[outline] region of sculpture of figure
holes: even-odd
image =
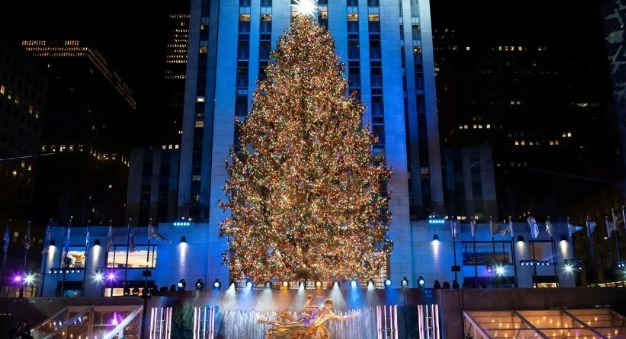
[[[349,320],[361,314],[357,312],[344,316],[340,316],[334,313],[333,308],[333,301],[327,298],[320,307],[310,306],[312,295],[308,294],[304,312],[296,319],[288,312],[282,312],[279,316],[277,321],[265,320],[259,320],[260,323],[265,323],[273,326],[266,333],[268,339],[277,339],[281,338],[288,339],[307,339],[312,338],[329,339],[330,335],[327,329],[323,324],[327,321],[332,319],[339,320]]]

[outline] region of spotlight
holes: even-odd
[[[439,239],[438,234],[434,234],[433,237],[432,241],[433,240],[434,241],[438,241]]]
[[[204,281],[203,283],[202,279],[198,279],[196,282],[196,291],[202,291],[204,288]]]
[[[284,281],[282,284],[283,289],[288,289],[289,287],[289,283],[288,281]]]
[[[386,278],[384,282],[385,288],[391,288],[392,282],[390,278]]]
[[[407,278],[408,277],[403,277],[401,281],[401,285],[403,289],[404,288],[408,287],[409,282]]]
[[[567,242],[567,237],[565,235],[561,235],[560,237],[560,241],[563,242]]]
[[[333,281],[332,285],[334,286],[332,287],[336,287],[339,288],[340,286],[340,282],[338,280],[334,280],[336,281]]]
[[[421,276],[418,277],[418,282],[419,288],[422,288],[424,286],[425,282],[424,278]]]
[[[104,277],[103,273],[101,271],[97,271],[94,275],[94,280],[99,283],[103,281]]]
[[[100,246],[101,244],[99,239],[95,239],[97,240],[94,240],[94,245],[92,246]]]
[[[216,278],[213,284],[213,288],[219,290],[221,288],[221,284],[219,280],[219,279]]]
[[[503,276],[504,275],[506,270],[504,266],[500,265],[498,265],[495,267],[495,271],[496,275],[501,276]]]
[[[186,280],[184,279],[180,279],[177,285],[178,291],[184,291],[186,287]]]
[[[358,285],[356,280],[352,279],[350,283],[351,288],[356,288]]]
[[[24,282],[29,285],[34,281],[34,276],[31,274],[29,274],[25,276]]]
[[[493,266],[491,265],[487,265],[486,269],[488,273],[492,273],[493,271]]]
[[[306,280],[304,279],[300,279],[299,282],[298,286],[300,287],[298,288],[306,288]]]
[[[186,243],[186,236],[181,236],[180,243]]]
[[[266,281],[264,285],[265,289],[271,289],[272,287],[272,283],[270,281]]]
[[[321,289],[322,287],[322,282],[320,281],[316,281],[315,285],[316,287],[316,289]]]
[[[106,279],[110,282],[113,282],[116,278],[115,272],[114,271],[110,271],[107,275]]]
[[[246,282],[246,288],[251,289],[254,287],[254,283],[253,283],[252,279],[248,279]]]
[[[520,242],[524,242],[524,237],[521,235],[520,234],[517,238],[517,242],[519,243]]]
[[[371,289],[375,288],[375,283],[373,279],[369,279],[368,282],[368,289],[371,288]]]

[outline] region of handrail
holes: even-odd
[[[85,306],[85,309],[81,312],[77,313],[77,314],[67,321],[60,327],[56,330],[48,334],[41,339],[47,339],[51,338],[66,329],[66,328],[74,323],[74,321],[81,317],[87,312],[93,309],[93,306]],[[66,307],[67,311],[69,312],[70,307]]]
[[[139,307],[136,309],[121,322],[111,331],[105,335],[102,339],[111,339],[118,335],[120,331],[124,329],[131,321],[135,319],[135,317],[138,313],[142,311],[142,307]]]

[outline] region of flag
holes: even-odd
[[[527,221],[529,225],[530,229],[531,236],[534,240],[539,234],[539,230],[538,225],[535,220],[533,216],[527,218]]]
[[[451,233],[454,240],[459,232],[459,227],[458,222],[456,219],[452,219],[450,223],[451,229]]]
[[[148,238],[151,239],[161,240],[171,243],[171,241],[155,230],[154,226],[150,225],[148,225]]]
[[[9,234],[9,225],[7,224],[5,229],[4,238],[3,236],[4,245],[3,252],[4,250],[4,255],[6,256],[9,246],[9,239],[10,241]]]
[[[505,236],[509,231],[511,234],[511,238],[515,237],[514,236],[513,225],[512,218],[513,217],[509,216],[509,222],[507,226],[503,228],[502,229],[500,232],[501,236]]]
[[[508,224],[506,226],[502,227],[501,228],[499,232],[501,236],[505,236],[510,230],[510,228]]]
[[[624,227],[626,231],[626,213],[625,208],[626,207],[622,206],[622,219],[624,222]]]
[[[134,237],[134,233],[131,231],[129,235],[129,248],[130,252],[135,252],[136,250]]]
[[[30,221],[29,221],[27,229],[27,231],[24,236],[24,241],[23,239],[24,246],[26,250],[30,250],[29,249],[31,245],[31,238],[30,225]]]
[[[47,254],[49,249],[51,237],[51,226],[49,222],[46,229],[46,231],[44,249],[42,250],[42,254]]]
[[[473,217],[470,221],[470,225],[472,237],[473,238],[475,237],[476,227],[476,222],[474,218]]]
[[[89,247],[90,239],[90,225],[87,226],[85,242],[85,247],[87,248]]]
[[[588,219],[586,223],[587,225],[587,234],[590,239],[594,231],[596,226],[596,224],[595,222]]]
[[[568,219],[568,225],[567,223],[568,229],[568,231],[570,242],[572,238],[572,234],[582,230],[582,226],[575,226],[570,223],[569,218]]]
[[[490,223],[490,229],[492,237],[496,234],[497,234],[500,229],[500,225],[496,223],[493,222],[490,217],[489,225]]]
[[[69,223],[67,228],[67,232],[64,244],[64,251],[67,253],[69,251],[70,241],[71,227],[71,223]]]
[[[106,250],[108,252],[113,243],[113,238],[112,223],[110,223],[107,237]]]
[[[607,237],[610,238],[612,234],[613,231],[616,231],[616,227],[614,222],[609,221],[608,215],[605,219],[606,229],[607,233]],[[613,214],[613,220],[615,219]]]
[[[549,219],[545,221],[546,231],[549,237],[552,238],[553,234],[553,227]]]

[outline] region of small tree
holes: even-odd
[[[221,207],[231,211],[230,216],[221,222],[221,235],[228,237],[231,257],[229,264],[233,278],[249,277],[259,282],[272,279],[293,280],[304,277],[323,280],[373,277],[377,275],[391,249],[391,243],[384,240],[391,216],[387,209],[389,197],[383,188],[391,173],[382,159],[375,160],[371,151],[375,139],[370,130],[361,123],[364,107],[355,94],[346,97],[347,82],[343,75],[345,68],[334,52],[334,41],[325,29],[305,16],[296,16],[288,29],[280,39],[266,72],[267,78],[259,83],[253,97],[252,111],[243,121],[237,121],[240,145],[232,151],[227,166],[229,177],[224,187],[228,200],[220,202]]]

